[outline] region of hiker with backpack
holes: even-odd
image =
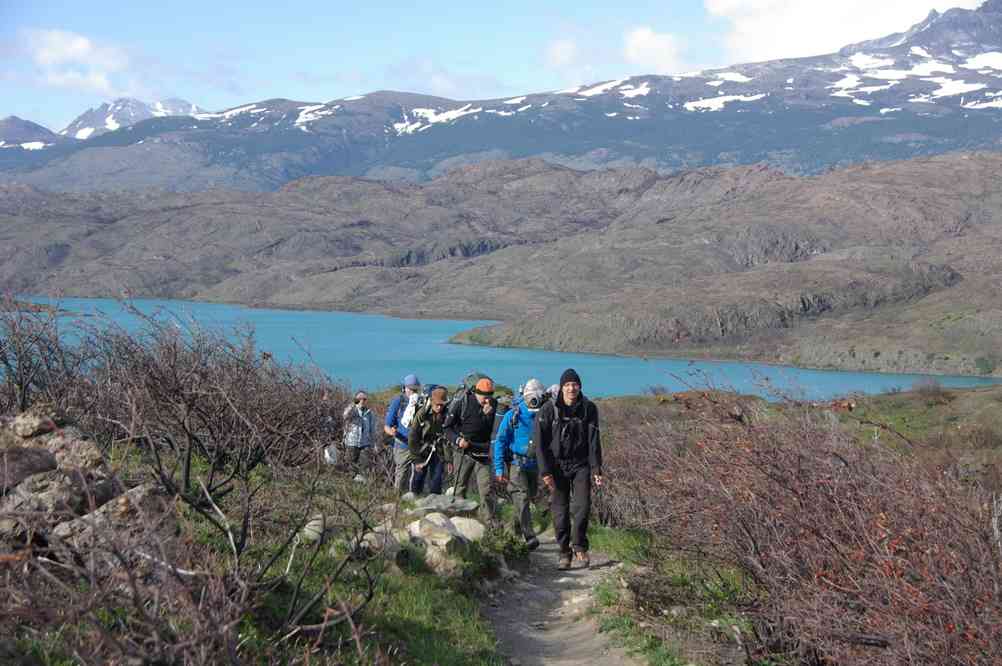
[[[411,417],[417,408],[421,387],[420,381],[415,374],[409,374],[403,378],[402,392],[392,400],[387,410],[384,426],[384,432],[393,439],[393,454],[395,466],[394,487],[399,494],[404,493],[409,484],[409,475],[412,470],[412,461],[409,450],[408,409]]]
[[[549,397],[540,381],[532,378],[524,385],[521,394],[501,421],[493,447],[493,458],[495,478],[499,485],[506,486],[512,500],[514,511],[514,526],[516,534],[524,538],[529,550],[534,550],[540,546],[531,521],[531,502],[537,493],[539,480],[535,443],[533,436],[535,420],[540,409]]]
[[[375,443],[375,416],[373,412],[368,406],[368,394],[361,390],[356,393],[352,404],[348,405],[343,414],[344,426],[344,445],[348,460],[349,469],[354,476],[355,481],[363,482],[366,480],[362,473],[361,459],[366,456]]]
[[[540,478],[551,492],[551,507],[556,537],[560,550],[557,569],[570,569],[572,556],[586,568],[590,565],[587,534],[591,497],[591,484],[601,488],[603,481],[598,409],[581,391],[581,379],[575,370],[567,368],[561,376],[557,398],[544,404],[536,416],[533,436],[536,443]]]
[[[494,382],[488,377],[481,377],[473,388],[464,390],[451,401],[445,425],[451,442],[459,452],[455,474],[455,495],[465,498],[474,475],[480,499],[479,513],[484,522],[494,521],[495,511],[492,482],[493,478],[490,456],[491,440],[494,425],[497,403],[494,397]]]
[[[427,480],[428,494],[442,494],[443,470],[446,460],[450,460],[448,438],[444,429],[446,415],[447,393],[445,387],[435,387],[416,414],[409,428],[409,451],[413,466],[411,474],[410,492],[420,496]],[[452,463],[448,462],[448,472],[452,472]]]

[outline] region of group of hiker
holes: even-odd
[[[451,397],[444,385],[423,386],[415,373],[403,378],[401,392],[389,403],[382,431],[393,442],[394,482],[397,493],[442,494],[447,475],[453,479],[452,494],[465,499],[475,481],[479,500],[479,512],[484,523],[497,521],[495,487],[505,487],[511,498],[514,511],[513,529],[532,551],[540,545],[531,520],[532,501],[542,484],[549,492],[556,539],[560,549],[558,568],[569,569],[573,560],[586,567],[590,564],[587,537],[592,485],[602,486],[602,456],[597,406],[583,395],[581,379],[576,371],[568,368],[548,390],[536,377],[525,381],[508,405],[495,395],[495,383],[490,377],[480,376],[458,388]],[[376,443],[375,417],[364,391],[359,391],[344,413],[345,433],[344,442],[350,468],[358,475],[361,452]]]

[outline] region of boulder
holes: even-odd
[[[99,447],[75,426],[69,426],[32,440],[33,445],[45,448],[55,456],[59,467],[89,470],[101,468],[104,464],[104,457]]]
[[[378,527],[372,531],[365,534],[361,540],[361,545],[365,547],[370,553],[384,557],[388,559],[394,559],[402,547],[392,529],[387,529],[383,527]]]
[[[46,450],[37,448],[19,447],[0,449],[0,494],[5,494],[31,476],[56,469],[58,464],[54,455]]]
[[[22,438],[31,438],[57,430],[66,423],[65,417],[54,406],[44,403],[38,403],[14,418],[13,431]]]
[[[117,480],[73,470],[52,470],[30,476],[17,485],[0,504],[0,536],[9,536],[20,531],[18,525],[22,523],[10,515],[20,512],[33,528],[50,529],[61,522],[84,514],[102,506],[120,492],[121,488]]]
[[[478,542],[482,540],[486,532],[486,526],[476,519],[463,517],[451,517],[450,522],[467,541],[474,542]]]
[[[400,498],[402,502],[414,502],[419,498],[416,494],[412,492],[408,492],[403,494]]]
[[[464,555],[468,552],[468,543],[458,530],[444,514],[434,513],[408,525],[408,530],[412,538],[428,546],[433,546],[451,555],[459,556]]]
[[[176,523],[167,500],[154,484],[148,483],[133,488],[105,504],[96,510],[74,520],[61,523],[54,528],[52,535],[78,548],[85,547],[101,530],[115,533],[128,532],[138,533],[151,528],[176,527]]]
[[[444,577],[454,577],[459,576],[462,572],[462,561],[452,555],[447,548],[434,545],[428,545],[425,550],[425,562],[437,575]]]
[[[407,512],[407,516],[418,518],[425,516],[431,513],[441,513],[452,516],[461,515],[474,515],[479,505],[477,501],[450,496],[433,494],[421,498],[415,502],[415,507]]]
[[[300,531],[297,537],[300,543],[311,544],[323,538],[329,534],[330,526],[324,514],[316,514],[309,519]]]

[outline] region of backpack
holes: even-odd
[[[549,401],[553,416],[550,424],[551,434],[551,451],[555,443],[561,457],[565,457],[570,451],[570,446],[576,434],[583,437],[585,429],[585,420],[587,416],[587,406],[584,407],[585,417],[575,415],[568,417],[562,415],[556,401]],[[534,439],[530,439],[526,457],[535,457],[537,443]]]
[[[405,393],[401,393],[401,400],[398,406],[398,422],[405,428],[409,429],[418,411],[424,407],[429,401],[431,393],[439,385],[435,384],[428,384],[422,387],[421,393],[415,394],[405,402],[404,397]]]
[[[467,397],[472,395],[477,382],[481,379],[488,376],[478,372],[473,372],[466,376],[461,384],[454,393],[446,409],[446,423],[453,424],[458,420],[462,420],[463,415],[461,411],[465,406],[467,401]]]
[[[400,424],[405,428],[409,429],[414,420],[416,414],[424,406],[427,401],[427,395],[423,393],[412,394],[408,400],[406,405],[399,419]],[[403,404],[403,400],[401,400],[401,407]]]

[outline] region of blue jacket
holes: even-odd
[[[502,419],[492,448],[495,476],[506,476],[506,462],[512,460],[524,470],[535,470],[537,466],[536,458],[525,458],[533,432],[536,414],[529,410],[522,400],[518,400]],[[515,422],[517,418],[517,428]]]
[[[385,425],[390,428],[397,427],[397,433],[394,444],[396,447],[404,449],[408,448],[408,441],[409,433],[408,428],[404,427],[400,422],[400,418],[403,414],[406,403],[400,406],[404,395],[400,394],[393,399],[388,407],[385,419]]]

